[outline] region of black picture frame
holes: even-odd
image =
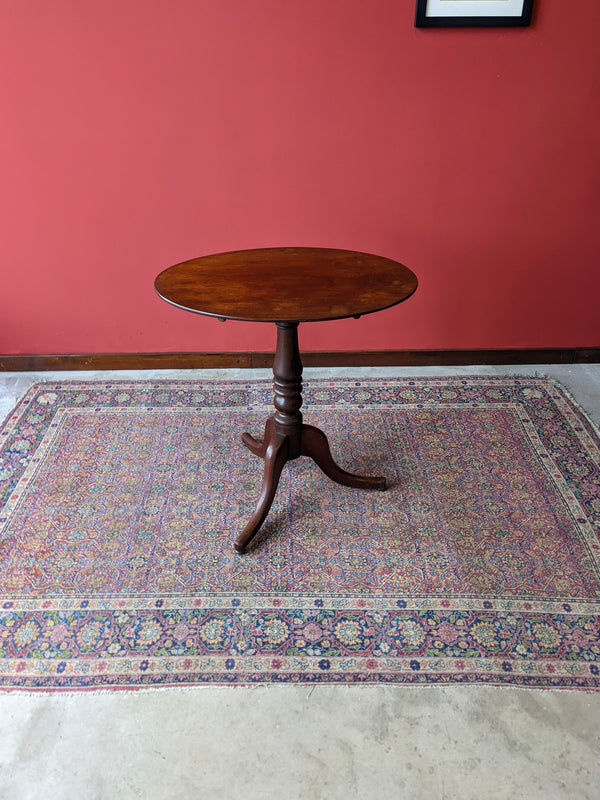
[[[522,9],[520,15],[510,15],[490,16],[477,14],[446,16],[427,16],[428,0],[417,0],[415,22],[415,27],[470,27],[529,26],[531,22],[533,0],[523,0]],[[470,5],[477,6],[476,0],[471,0]]]

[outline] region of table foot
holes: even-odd
[[[335,482],[339,484],[354,488],[380,490],[386,490],[386,477],[375,477],[358,475],[345,471],[338,466],[332,457],[328,440],[324,432],[312,425],[303,425],[301,436],[301,454],[312,458],[325,475]]]
[[[264,442],[259,442],[248,434],[244,434],[243,441],[251,450],[261,456],[264,447],[264,472],[261,493],[257,503],[255,511],[234,544],[235,550],[239,553],[245,553],[248,546],[262,525],[270,509],[274,499],[283,467],[288,459],[288,438],[284,435],[273,432],[273,434],[269,439],[265,438]]]

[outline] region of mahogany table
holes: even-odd
[[[277,344],[273,369],[275,413],[266,420],[263,440],[259,440],[247,433],[242,434],[242,441],[251,452],[264,459],[264,473],[261,493],[254,512],[235,542],[234,549],[243,554],[265,520],[273,501],[285,462],[308,455],[331,480],[349,487],[384,490],[386,486],[385,478],[356,475],[341,469],[333,459],[325,433],[313,426],[304,424],[300,409],[302,405],[302,364],[298,344],[298,323],[357,317],[393,306],[407,299],[417,289],[417,278],[408,268],[390,259],[353,251],[317,248],[268,248],[216,254],[193,259],[170,267],[159,274],[155,282],[155,289],[161,298],[180,309],[225,319],[275,323],[277,328]]]

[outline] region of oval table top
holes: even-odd
[[[220,318],[262,322],[291,322],[320,321],[354,317],[391,307],[405,300],[416,290],[418,281],[410,269],[390,259],[360,252],[336,249],[300,247],[285,247],[244,250],[204,256],[177,264],[161,272],[155,280],[155,289],[160,297],[174,306],[193,312]]]

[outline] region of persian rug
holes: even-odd
[[[286,464],[271,512],[250,553],[238,556],[231,543],[255,507],[263,464],[240,444],[244,429],[259,435],[272,404],[271,382],[76,382],[39,384],[30,389],[0,429],[0,685],[5,689],[78,689],[289,682],[409,684],[462,683],[597,689],[600,682],[600,438],[585,414],[554,381],[531,378],[308,380],[305,389],[304,418],[327,432],[334,455],[346,470],[387,476],[391,487],[383,493],[349,489],[330,482],[308,458]]]

